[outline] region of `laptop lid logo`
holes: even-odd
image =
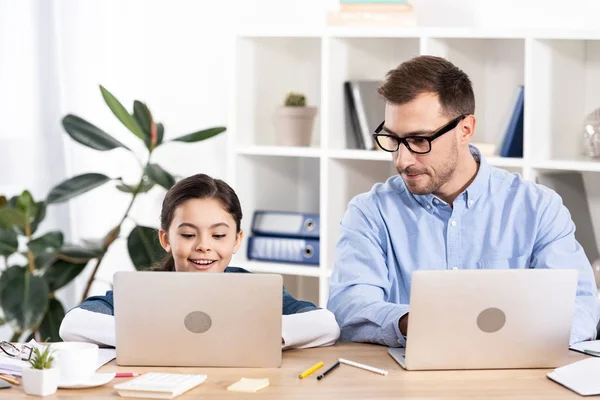
[[[212,325],[212,321],[209,315],[203,312],[199,311],[194,311],[187,314],[184,320],[184,324],[186,328],[190,331],[194,333],[203,333],[209,330]]]
[[[497,332],[505,325],[506,321],[506,317],[505,313],[501,310],[497,308],[487,308],[480,313],[477,319],[477,326],[483,331],[489,333]]]

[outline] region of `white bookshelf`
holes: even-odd
[[[349,79],[383,79],[387,71],[413,56],[428,54],[446,57],[469,75],[475,87],[477,124],[474,142],[499,143],[517,85],[525,84],[524,158],[520,159],[493,157],[488,159],[492,165],[522,174],[524,178],[531,180],[548,171],[581,171],[591,174],[600,172],[600,163],[581,155],[580,139],[584,116],[600,105],[600,31],[548,31],[459,29],[445,28],[328,28],[316,29],[245,27],[236,39],[231,67],[228,157],[228,179],[240,197],[244,214],[243,228],[248,234],[253,211],[257,209],[287,210],[319,213],[321,220],[321,253],[319,267],[247,261],[245,244],[232,263],[253,271],[284,274],[289,289],[297,295],[325,307],[328,295],[328,281],[333,267],[334,249],[339,233],[339,223],[351,198],[396,173],[389,152],[347,149],[344,110],[343,82]],[[277,147],[272,115],[289,90],[300,91],[306,94],[310,104],[319,107],[311,147]]]

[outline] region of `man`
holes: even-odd
[[[391,178],[384,184],[376,184],[370,192],[356,196],[350,203],[340,226],[341,235],[337,244],[328,307],[334,313],[341,328],[340,340],[378,343],[394,347],[406,345],[412,271],[423,269],[573,268],[580,272],[570,343],[595,338],[600,306],[592,269],[582,248],[574,238],[575,227],[568,212],[555,192],[503,170],[491,167],[477,149],[468,145],[475,131],[475,103],[471,82],[466,74],[445,59],[422,55],[405,62],[389,72],[378,93],[386,100],[385,121],[375,132],[378,146],[391,153],[399,175]]]

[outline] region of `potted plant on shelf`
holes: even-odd
[[[306,106],[306,96],[300,93],[290,92],[287,95],[283,106],[279,107],[276,113],[275,120],[275,124],[277,132],[278,144],[286,146],[310,146],[312,133],[314,122],[317,112],[317,106]]]
[[[44,396],[50,395],[55,393],[57,389],[59,380],[59,367],[53,367],[54,358],[49,345],[42,351],[37,347],[33,348],[33,353],[30,361],[31,367],[22,369],[22,382],[25,393],[33,395]]]

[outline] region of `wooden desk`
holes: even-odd
[[[285,351],[281,369],[174,368],[118,367],[114,361],[101,368],[100,372],[130,371],[137,372],[171,372],[208,374],[208,378],[204,383],[178,398],[199,399],[221,398],[244,399],[325,399],[415,399],[432,398],[455,399],[473,398],[518,399],[581,399],[578,395],[548,379],[545,375],[550,370],[495,370],[406,372],[388,355],[386,347],[366,344],[342,343],[332,347],[302,350]],[[89,399],[120,398],[112,385],[131,378],[121,378],[99,388],[80,390],[60,390],[55,394],[44,399],[84,398]],[[270,378],[270,386],[254,394],[235,393],[226,391],[227,386],[243,377],[252,378]],[[389,374],[385,376],[343,365],[319,382],[315,377],[340,357],[388,370]],[[23,399],[35,398],[25,395],[20,386],[0,391],[0,398]],[[326,365],[307,378],[300,380],[297,375],[319,361],[323,361]],[[587,356],[566,350],[567,363],[576,361]]]

